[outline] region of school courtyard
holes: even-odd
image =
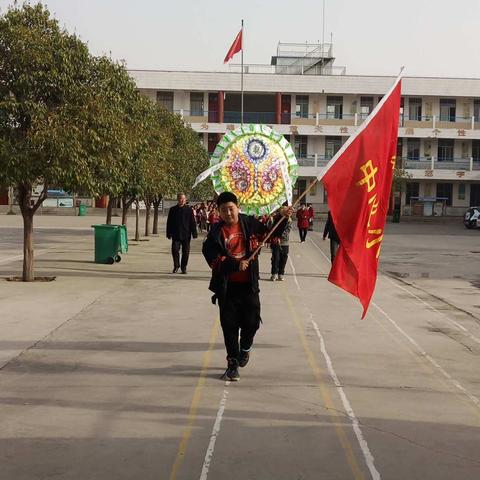
[[[465,229],[460,220],[448,223],[389,223],[383,246],[376,292],[367,317],[362,322],[359,302],[326,280],[330,267],[328,242],[322,242],[323,222],[300,245],[296,229],[291,234],[290,258],[285,282],[269,282],[269,249],[261,253],[261,292],[263,321],[249,365],[241,370],[241,381],[233,384],[220,380],[226,361],[217,307],[211,304],[208,283],[210,272],[201,254],[202,235],[193,242],[188,275],[171,275],[170,244],[163,235],[131,245],[119,264],[103,265],[93,263],[93,223],[104,223],[101,217],[43,216],[35,217],[36,275],[57,276],[55,281],[26,284],[4,280],[21,272],[22,235],[21,217],[1,215],[0,226],[0,478],[7,480],[61,479],[66,480],[195,480],[307,480],[320,479],[477,480],[480,476],[480,231]]]

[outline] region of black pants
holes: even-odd
[[[190,249],[190,239],[180,240],[176,239],[172,239],[172,243],[171,250],[174,264],[174,268],[178,268],[181,266],[181,270],[186,270],[188,262]],[[181,264],[180,261],[180,246],[182,250]]]
[[[271,262],[271,274],[274,275],[278,274],[283,276],[285,272],[285,267],[288,259],[289,249],[288,245],[284,246],[278,245],[272,245],[271,248],[272,253]]]
[[[333,261],[337,253],[339,246],[339,242],[333,239],[330,239],[330,249],[331,261],[333,264]]]
[[[307,236],[308,229],[303,229],[299,228],[300,240],[301,242],[306,240],[306,236]]]
[[[260,304],[259,293],[253,293],[250,284],[236,283],[232,282],[228,284],[226,297],[220,303],[220,319],[223,332],[225,345],[228,357],[239,358],[239,349],[248,350],[252,347],[254,336],[259,327],[261,319],[260,314]],[[240,347],[239,344],[239,332],[240,334]]]

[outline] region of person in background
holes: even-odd
[[[296,215],[297,221],[297,226],[299,231],[300,239],[300,244],[305,242],[309,226],[309,212],[304,203],[302,203],[297,211]]]
[[[272,254],[271,259],[271,274],[270,281],[283,281],[284,277],[286,264],[288,260],[289,250],[289,238],[292,222],[291,217],[283,221],[287,223],[286,224],[281,235],[276,235],[277,231],[272,234],[270,245]],[[270,228],[278,222],[281,216],[280,213],[271,217],[269,225]],[[286,204],[282,205],[286,207]]]
[[[327,221],[326,222],[323,235],[323,240],[325,241],[327,237],[330,239],[330,251],[331,259],[332,265],[338,249],[340,244],[340,240],[336,231],[330,211],[328,211]]]
[[[314,214],[314,210],[312,204],[308,202],[307,207],[309,214],[309,231],[313,231]]]
[[[197,239],[197,230],[192,207],[186,205],[186,197],[184,193],[178,193],[177,198],[177,205],[170,208],[168,215],[166,233],[167,238],[172,240],[171,251],[174,265],[172,273],[177,273],[180,266],[182,274],[186,274],[190,248],[190,241],[192,237]],[[182,255],[180,263],[180,247],[182,250]]]

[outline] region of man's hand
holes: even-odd
[[[172,236],[167,236],[167,240],[168,238],[170,241],[171,237]]]
[[[247,260],[241,260],[239,263],[239,271],[245,271],[247,270],[249,265],[249,261]]]
[[[285,217],[290,217],[293,215],[294,211],[294,210],[292,206],[286,206],[288,207],[283,207],[280,209],[280,213]]]

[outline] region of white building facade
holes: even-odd
[[[405,77],[402,84],[402,107],[400,117],[397,162],[404,167],[409,177],[401,195],[401,206],[403,215],[461,215],[469,206],[480,205],[480,79]],[[343,70],[334,73],[330,63],[325,70],[309,72],[305,64],[286,73],[281,73],[272,58],[272,66],[245,66],[244,83],[244,123],[264,123],[285,135],[294,148],[300,167],[296,195],[304,190],[350,135],[354,133],[392,84],[394,77],[345,75]],[[224,133],[240,125],[240,72],[149,71],[131,70],[130,74],[143,94],[181,116],[196,131],[209,152],[213,152],[218,141]],[[326,197],[322,186],[318,185],[309,194],[307,200],[319,211],[327,210]]]

